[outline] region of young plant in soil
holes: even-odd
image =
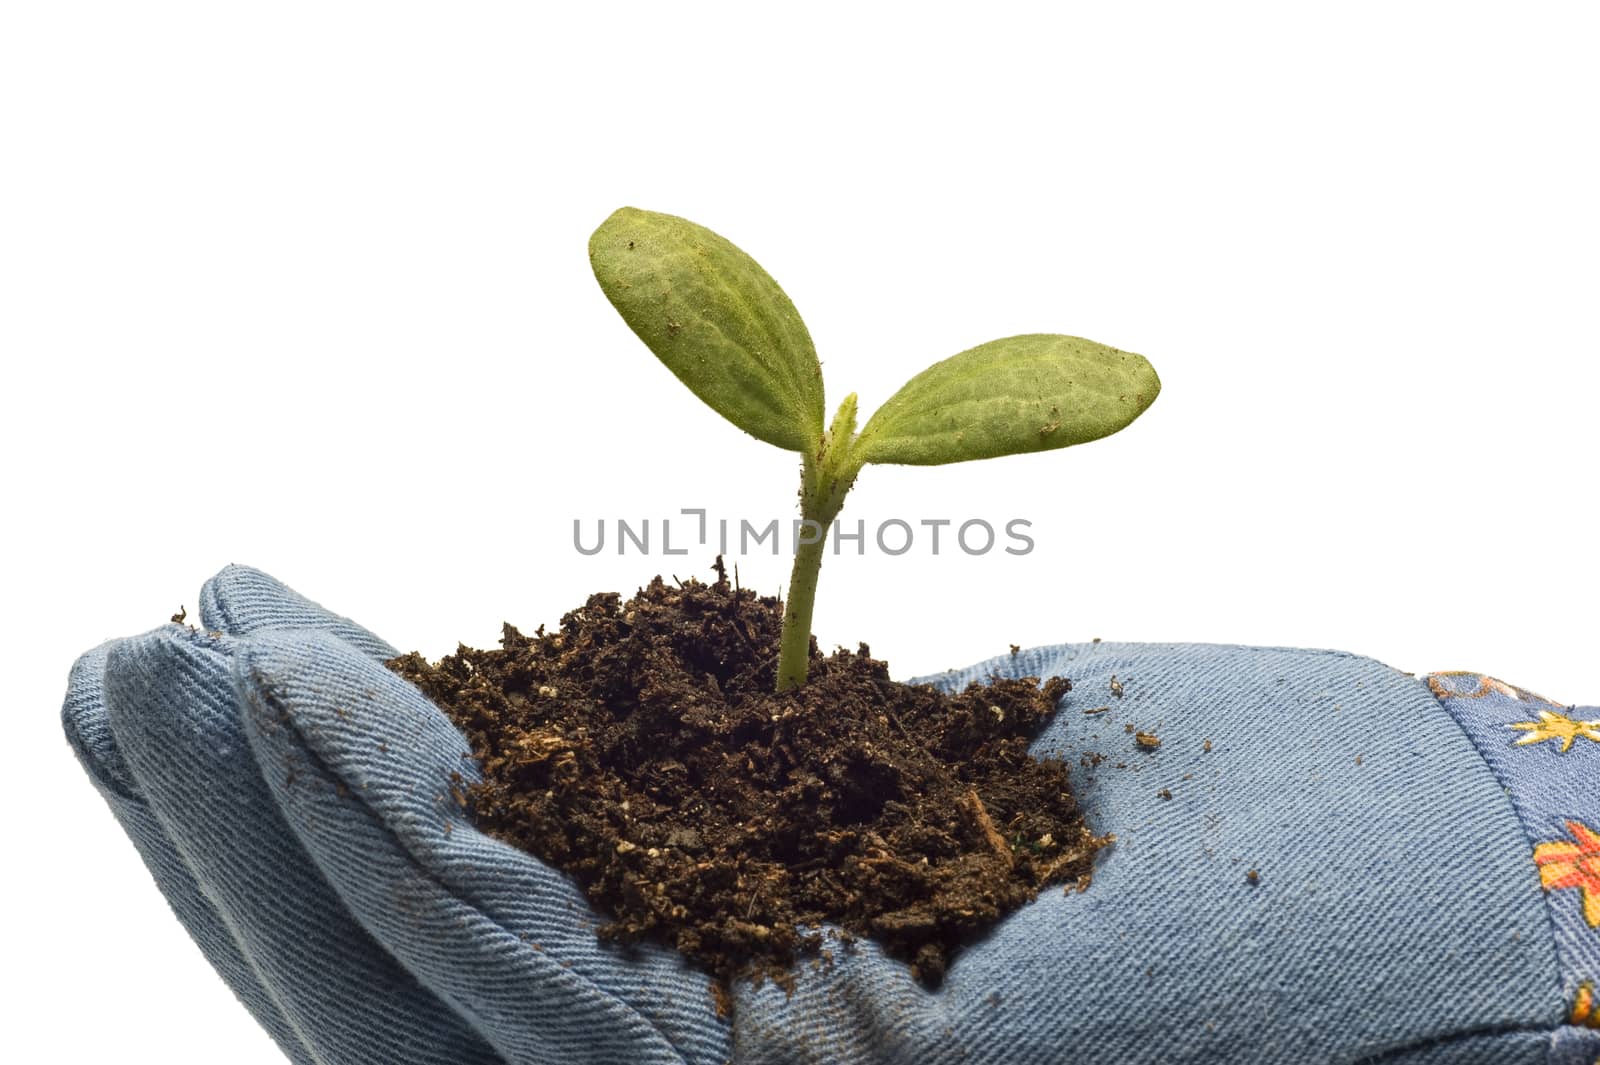
[[[856,432],[856,396],[848,396],[825,429],[821,371],[807,331],[781,288],[746,254],[709,230],[670,216],[624,208],[605,222],[591,239],[590,256],[603,290],[637,334],[702,400],[753,436],[802,455],[801,511],[816,534],[797,551],[787,604],[732,584],[719,557],[714,583],[653,581],[629,600],[604,592],[564,615],[557,631],[526,635],[507,624],[498,650],[460,649],[433,666],[413,652],[388,663],[436,702],[467,736],[483,778],[456,791],[483,830],[571,874],[606,921],[597,933],[609,942],[664,942],[709,971],[721,1009],[729,981],[738,976],[789,983],[802,956],[818,964],[869,936],[927,987],[938,986],[954,953],[1048,886],[1088,887],[1095,852],[1109,841],[1084,825],[1063,760],[1030,756],[1028,748],[1072,686],[1066,678],[993,680],[955,693],[895,682],[866,646],[813,657],[809,630],[825,530],[864,464],[941,464],[1060,447],[1114,433],[1148,407],[1160,384],[1142,357],[1067,336],[1031,335],[991,341],[918,374]]]
[[[779,691],[805,683],[810,659],[811,622],[827,531],[865,464],[937,465],[1061,448],[1111,435],[1129,424],[1154,401],[1161,385],[1144,357],[1083,339],[1055,334],[1028,334],[991,341],[936,363],[907,382],[857,431],[857,395],[847,395],[826,427],[822,371],[808,331],[788,296],[754,259],[720,235],[679,217],[624,207],[610,216],[592,235],[588,249],[594,274],[608,299],[640,339],[701,400],[747,434],[802,456],[800,503],[804,531],[798,540],[786,602],[777,679]]]

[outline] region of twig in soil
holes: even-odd
[[[908,731],[895,713],[891,710],[885,709],[885,715],[894,725],[904,738],[918,747],[925,747],[924,743],[917,739]]]
[[[735,617],[730,626],[734,632],[738,635],[752,653],[758,656],[760,653],[746,631],[744,626],[741,620]]]
[[[984,804],[974,788],[967,792],[965,805],[969,815],[992,849],[1008,868],[1014,861],[1012,852],[1001,835],[997,831]]]

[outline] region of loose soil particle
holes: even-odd
[[[821,924],[875,940],[926,986],[938,986],[955,952],[1050,884],[1087,886],[1095,851],[1111,841],[1087,830],[1070,789],[1066,763],[1028,756],[1028,743],[1051,717],[1070,680],[994,680],[953,695],[893,681],[865,645],[823,657],[812,647],[809,680],[795,691],[773,694],[782,610],[779,602],[729,585],[719,559],[715,583],[654,581],[626,603],[615,593],[598,594],[563,618],[558,631],[527,636],[507,624],[498,650],[461,649],[432,667],[414,652],[388,663],[436,702],[467,735],[484,779],[461,794],[482,829],[570,873],[609,921],[597,930],[603,940],[626,943],[649,940],[671,945],[709,971],[722,990],[736,976],[791,985],[796,960],[825,954]]]

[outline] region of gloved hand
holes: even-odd
[[[1083,763],[1074,780],[1092,829],[1117,835],[1084,894],[1048,891],[957,957],[940,991],[928,993],[870,943],[800,972],[794,992],[737,985],[731,1023],[718,1020],[706,978],[665,948],[601,946],[582,893],[560,873],[477,832],[448,793],[451,773],[475,776],[464,740],[430,703],[380,664],[393,648],[256,571],[230,566],[204,587],[199,631],[174,625],[92,650],[75,666],[63,714],[69,739],[192,937],[292,1061],[308,1063],[761,1062],[1325,1062],[1593,1064],[1600,1052],[1600,710],[1564,708],[1475,674],[1415,679],[1368,660],[1334,652],[1187,645],[1073,644],[1006,655],[929,681],[951,688],[990,675],[1069,675],[1075,687],[1033,750]],[[1142,748],[1125,725],[1161,740]]]

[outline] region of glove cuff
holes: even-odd
[[[1429,675],[1428,687],[1468,735],[1505,790],[1528,837],[1533,865],[1545,894],[1568,1011],[1566,1028],[1557,1031],[1550,1061],[1589,1064],[1600,1049],[1600,707],[1565,706],[1482,674],[1454,672]]]

